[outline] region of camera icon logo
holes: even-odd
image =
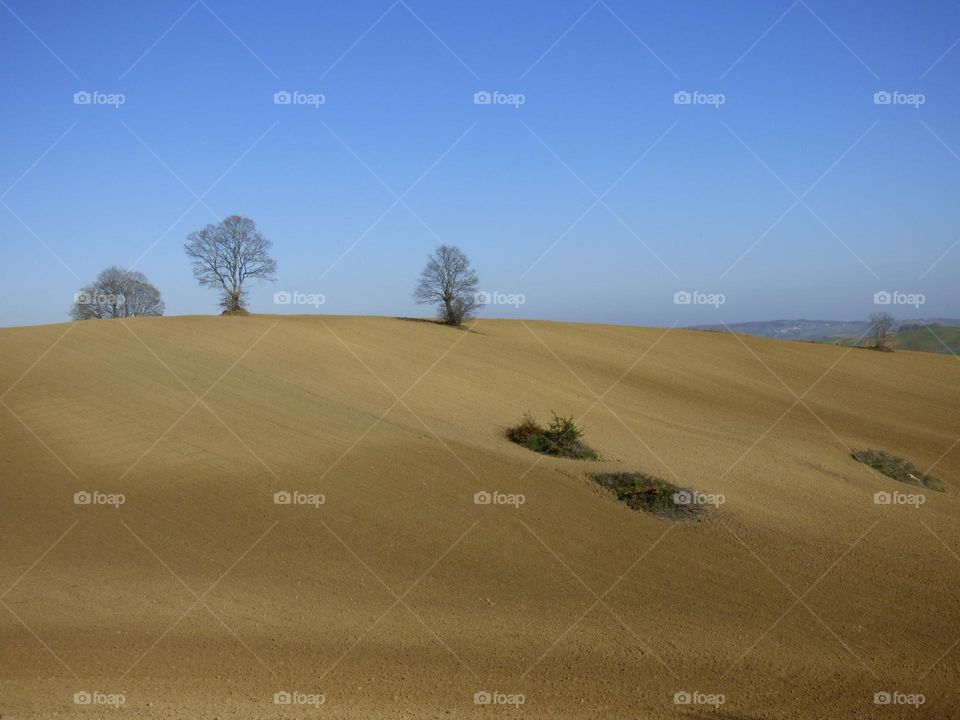
[[[488,91],[478,91],[473,94],[473,101],[475,105],[488,105],[492,104],[493,98],[492,94]]]
[[[491,293],[484,291],[480,291],[475,294],[475,300],[477,305],[488,305],[492,302],[492,297]]]
[[[292,496],[290,492],[286,491],[281,491],[274,493],[273,498],[275,504],[280,505],[288,505],[292,503]]]
[[[874,304],[881,305],[888,305],[892,303],[892,294],[887,291],[878,291],[873,295]]]
[[[874,494],[873,499],[875,504],[880,505],[890,505],[892,502],[892,496],[890,492],[884,491],[879,491]]]
[[[80,691],[75,693],[73,697],[74,703],[78,705],[87,705],[91,704],[93,699],[91,693],[84,691]]]
[[[893,97],[890,92],[881,90],[875,93],[874,92],[873,101],[875,105],[891,105]]]
[[[688,305],[692,303],[692,294],[687,291],[679,291],[674,294],[673,298],[674,304],[681,305]]]
[[[274,304],[281,305],[288,305],[292,303],[292,296],[290,292],[284,291],[279,291],[274,294],[273,298]]]
[[[688,105],[692,103],[692,94],[687,91],[678,91],[673,94],[673,103],[676,105]]]
[[[680,505],[690,505],[693,501],[693,497],[690,491],[684,490],[673,493],[672,498],[675,504]]]
[[[889,705],[892,701],[892,697],[891,693],[885,691],[881,691],[874,694],[874,703],[878,705]]]
[[[92,494],[86,491],[79,491],[74,494],[73,498],[76,505],[87,505],[91,504],[92,500]]]
[[[273,700],[274,704],[284,704],[284,705],[292,703],[292,696],[289,692],[285,691],[280,691],[273,694]]]
[[[679,691],[674,694],[673,700],[675,704],[680,705],[687,705],[691,704],[692,700],[692,696],[689,692],[685,691]]]
[[[491,504],[492,500],[492,494],[486,491],[480,491],[474,494],[474,503],[478,505],[487,505]]]
[[[292,95],[290,92],[283,90],[273,93],[273,103],[276,105],[290,105],[292,102]]]
[[[490,692],[484,691],[479,691],[474,694],[474,703],[477,705],[489,705],[492,701],[492,696]]]
[[[75,105],[88,105],[92,103],[93,98],[92,93],[86,91],[78,91],[73,94],[73,101]]]

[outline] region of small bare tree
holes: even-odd
[[[119,318],[126,317],[159,316],[164,313],[164,304],[158,289],[150,283],[142,273],[125,270],[116,266],[111,266],[102,271],[94,282],[82,288],[74,297],[74,302],[69,315],[75,320]]]
[[[244,284],[248,279],[273,280],[276,275],[276,262],[268,255],[273,243],[259,233],[253,220],[234,215],[215,225],[211,224],[187,236],[185,251],[192,261],[193,273],[201,286],[215,287],[221,291],[221,305],[225,312],[243,311],[247,295]]]
[[[890,350],[891,330],[894,323],[894,318],[887,312],[872,313],[868,319],[870,325],[869,334],[872,343],[871,348],[878,350]]]
[[[437,306],[442,320],[447,324],[458,326],[466,319],[472,316],[482,304],[478,298],[477,289],[479,280],[468,259],[461,250],[454,246],[439,245],[429,259],[421,274],[414,296],[419,304],[433,304]]]

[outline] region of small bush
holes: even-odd
[[[549,455],[569,458],[595,460],[599,458],[596,452],[580,440],[584,430],[577,425],[572,417],[559,416],[552,412],[552,419],[546,428],[540,425],[530,413],[525,413],[520,423],[507,429],[506,434],[508,439],[533,451]]]
[[[904,483],[941,492],[945,492],[945,487],[940,480],[921,471],[909,461],[903,458],[892,455],[881,450],[871,449],[852,451],[852,457],[856,460],[869,466],[887,476]]]
[[[569,448],[576,444],[582,435],[582,429],[576,425],[572,417],[562,417],[553,412],[553,416],[546,434],[549,439],[561,448]]]
[[[692,492],[678,487],[658,478],[637,472],[618,472],[590,474],[590,478],[613,493],[618,499],[632,509],[651,513],[663,517],[675,519],[693,519],[704,513],[704,506],[682,500],[692,497]]]
[[[520,423],[516,426],[512,427],[507,430],[507,437],[512,441],[518,444],[527,445],[529,440],[534,437],[543,434],[544,430],[536,421],[530,413],[525,413]]]

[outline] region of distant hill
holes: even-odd
[[[691,329],[724,332],[731,332],[762,337],[801,340],[810,340],[836,336],[859,335],[866,331],[867,323],[862,321],[809,320],[800,319],[743,322],[726,325],[708,325],[696,326]]]
[[[895,349],[960,355],[960,327],[936,324],[918,325],[911,323],[895,331],[892,345]],[[857,336],[840,336],[821,339],[822,341],[841,345],[862,344]]]
[[[823,342],[837,344],[847,344],[865,335],[870,324],[864,320],[858,321],[819,320],[793,319],[793,320],[756,321],[719,325],[709,325],[695,326],[691,329],[719,332],[731,332],[762,337]],[[904,349],[946,353],[950,352],[935,337],[940,337],[953,352],[960,352],[960,319],[928,319],[906,320],[897,326],[897,347]],[[933,333],[923,327],[932,325]]]

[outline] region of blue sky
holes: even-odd
[[[411,293],[426,255],[441,241],[460,246],[472,259],[486,291],[525,296],[523,306],[491,305],[481,315],[656,325],[707,323],[794,317],[846,319],[866,317],[879,290],[924,295],[924,305],[884,308],[903,318],[958,316],[960,133],[960,6],[946,2],[701,2],[356,0],[348,3],[184,1],[148,3],[3,0],[0,4],[3,110],[0,119],[0,228],[9,290],[0,312],[2,326],[65,321],[74,292],[107,265],[135,266],[162,290],[169,314],[215,313],[216,294],[196,285],[182,247],[186,234],[231,213],[251,216],[274,245],[280,275],[275,283],[251,287],[254,312],[315,312],[313,307],[275,306],[277,291],[323,294],[328,313],[401,315],[426,314]],[[277,91],[324,95],[320,106],[274,104]],[[122,93],[124,104],[74,104],[74,92]],[[521,104],[474,104],[478,90],[523,95]],[[674,304],[680,290],[724,297],[724,304]],[[888,105],[874,103],[879,91],[899,92]],[[699,102],[675,104],[675,93],[686,91]]]

